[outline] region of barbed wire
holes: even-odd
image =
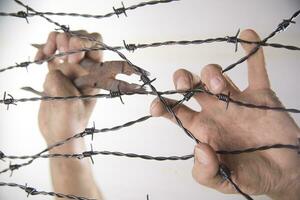
[[[80,153],[69,154],[67,153],[55,153],[39,155],[27,155],[23,156],[7,155],[0,151],[0,159],[26,159],[49,158],[76,158],[78,159],[89,158],[96,155],[110,155],[122,157],[135,158],[140,158],[145,160],[166,161],[170,161],[187,160],[192,158],[195,156],[192,154],[190,154],[182,156],[155,156],[147,155],[132,153],[126,153],[115,151],[99,151],[89,150],[91,151],[87,151]],[[222,155],[227,155],[231,154],[234,155],[246,153],[250,153],[258,151],[263,151],[271,149],[287,149],[296,151],[299,155],[300,145],[280,144],[276,144],[274,145],[270,145],[262,146],[254,148],[250,148],[238,150],[216,150],[216,153]]]
[[[164,98],[161,93],[159,93],[152,83],[155,79],[151,80],[149,77],[150,74],[142,68],[135,65],[123,54],[119,50],[109,46],[101,42],[82,34],[70,31],[69,26],[63,25],[47,17],[42,13],[35,10],[27,5],[24,4],[18,0],[14,1],[26,8],[27,12],[29,11],[45,19],[49,22],[59,27],[59,29],[73,36],[78,37],[82,39],[87,39],[95,42],[104,49],[109,50],[115,53],[121,57],[125,61],[135,70],[141,74],[141,80],[144,84],[149,86],[153,94],[157,96],[168,112],[171,113],[180,128],[183,129],[184,133],[191,138],[197,143],[201,142],[187,129],[183,125],[181,121],[177,116],[174,111],[172,106],[170,106]],[[279,32],[284,30],[292,23],[296,23],[292,20],[299,15],[300,11],[299,9],[290,19],[284,21],[278,25],[277,29],[270,34],[259,43],[252,50],[248,55],[242,58],[235,63],[229,66],[222,71],[225,72],[233,68],[246,60],[258,51],[259,48],[271,38],[275,36]],[[219,175],[229,182],[236,190],[239,193],[248,199],[252,199],[251,197],[242,191],[240,189],[237,184],[232,181],[230,171],[225,165],[220,165]],[[289,148],[292,146],[280,146],[284,144],[276,144],[269,146],[265,146],[259,149],[255,148],[247,149],[251,152],[259,150],[282,147],[283,148]],[[218,99],[226,102],[228,107],[230,101],[234,102],[230,97],[230,95],[218,94]],[[183,100],[176,105],[178,105],[185,101],[189,99],[196,93],[191,91],[184,94],[184,100]],[[15,102],[13,97],[11,95],[10,98],[3,98],[3,103],[8,106]],[[237,38],[239,31],[234,38],[226,38],[231,42],[235,43],[237,48],[238,39]],[[247,103],[236,103],[235,101],[236,105],[246,106],[252,109],[255,105]],[[118,11],[114,10],[116,15],[124,13],[124,5],[123,9]],[[90,153],[84,152],[86,156],[91,158],[93,151],[86,151]],[[128,46],[124,41],[124,45],[126,49],[133,49],[133,46]],[[259,108],[264,109],[269,109],[269,106],[258,106]],[[282,111],[283,108],[273,107],[273,110],[278,110]],[[297,109],[290,109],[291,112],[297,111]],[[113,152],[120,155],[121,156],[120,152]],[[15,165],[15,168],[18,168],[18,165]],[[234,152],[238,152],[242,150],[238,150]],[[123,156],[127,154],[121,155]]]
[[[122,3],[122,7],[118,8],[113,7],[113,11],[106,14],[100,15],[83,14],[77,13],[54,12],[39,12],[37,13],[33,12],[33,13],[28,11],[31,11],[27,8],[25,13],[25,11],[21,11],[14,13],[10,13],[0,12],[0,16],[6,16],[24,18],[27,20],[28,17],[31,17],[36,16],[42,14],[42,15],[59,16],[68,16],[75,17],[92,18],[99,19],[111,17],[115,15],[119,18],[119,15],[124,14],[127,18],[127,11],[134,10],[138,8],[160,4],[175,2],[180,0],[155,0],[153,1],[141,2],[141,3],[127,7],[125,7],[123,1]]]
[[[8,94],[10,98],[6,98],[6,93],[5,91],[3,99],[0,99],[0,104],[5,104],[8,108],[10,104],[16,105],[19,103],[41,101],[56,101],[79,100],[84,100],[104,98],[116,98],[121,96],[144,95],[156,95],[151,91],[147,91],[125,92],[120,91],[118,92],[111,92],[108,94],[83,95],[75,96],[47,96],[35,97],[23,98],[15,99],[12,95]],[[300,109],[291,108],[287,108],[278,106],[276,107],[272,106],[264,105],[253,104],[248,102],[239,101],[231,98],[229,94],[212,94],[209,90],[202,88],[195,88],[197,89],[181,90],[177,90],[157,91],[161,95],[183,94],[190,93],[204,93],[216,97],[217,99],[226,103],[226,107],[227,109],[230,103],[243,107],[260,109],[263,110],[269,110],[281,112],[300,113]],[[187,97],[189,95],[186,95],[186,99]]]
[[[112,48],[119,50],[123,50],[125,49],[132,52],[138,49],[141,49],[158,47],[174,45],[198,45],[219,42],[236,43],[259,44],[262,46],[277,48],[280,48],[288,50],[292,50],[296,51],[300,50],[300,47],[289,45],[285,45],[277,43],[264,43],[257,41],[249,41],[238,38],[236,38],[236,42],[232,37],[227,36],[225,37],[214,38],[191,40],[168,41],[161,42],[157,42],[140,44],[136,44],[132,43],[128,44],[123,40],[124,46],[116,46]],[[0,73],[17,68],[24,68],[28,69],[28,66],[34,64],[40,64],[51,61],[53,59],[78,53],[82,52],[99,51],[99,50],[103,51],[108,49],[100,47],[92,47],[88,48],[83,48],[71,50],[64,52],[60,52],[56,54],[51,55],[43,59],[36,60],[32,61],[24,61],[11,66],[6,67],[0,69]]]
[[[15,187],[23,190],[27,193],[27,197],[30,195],[34,196],[37,195],[45,195],[54,197],[59,198],[64,198],[76,200],[94,200],[96,199],[82,197],[74,195],[69,194],[65,194],[53,192],[40,191],[32,187],[27,186],[27,184],[23,185],[15,183],[12,183],[0,182],[0,186],[6,186],[15,188]]]

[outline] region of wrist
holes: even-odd
[[[84,152],[86,148],[85,147],[85,142],[83,138],[78,138],[67,142],[60,146],[54,148],[50,150],[49,151],[50,154],[57,153],[79,153]]]

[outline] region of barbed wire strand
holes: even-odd
[[[88,157],[90,157],[96,155],[106,155],[121,156],[131,158],[140,158],[145,160],[166,161],[170,161],[187,160],[194,157],[194,155],[190,154],[182,156],[155,156],[147,155],[132,153],[126,153],[115,151],[87,151],[80,153],[69,154],[61,153],[52,153],[40,155],[27,155],[21,156],[9,155],[5,155],[1,150],[0,152],[0,159],[12,159],[10,160],[19,159],[26,159],[49,158],[73,158],[82,159]],[[220,150],[214,151],[218,154],[223,155],[236,155],[246,153],[252,153],[258,151],[265,151],[271,149],[284,149],[293,150],[297,152],[297,154],[300,148],[300,145],[282,144],[276,144],[274,145],[270,145],[262,146],[254,148],[253,147],[245,149],[235,150]]]
[[[32,187],[28,187],[27,184],[24,185],[13,183],[0,182],[0,186],[16,187],[23,190],[27,193],[27,198],[30,195],[34,195],[32,196],[39,195],[45,195],[54,197],[59,198],[64,198],[76,200],[94,200],[96,199],[87,198],[74,195],[69,194],[65,194],[53,192],[39,191],[36,189]]]
[[[142,2],[138,4],[129,6],[130,7],[125,7],[123,1],[122,3],[122,7],[118,8],[113,7],[113,11],[106,14],[100,15],[83,14],[77,13],[54,12],[42,12],[34,13],[22,11],[20,11],[16,13],[10,13],[0,12],[0,16],[7,16],[23,18],[31,17],[42,14],[42,15],[57,16],[68,16],[75,17],[92,18],[99,19],[111,17],[115,15],[116,15],[118,18],[120,14],[125,14],[123,15],[127,16],[127,11],[134,10],[141,7],[150,6],[158,4],[171,3],[171,2],[180,1],[178,0],[155,0],[157,1],[152,1]]]
[[[157,47],[167,46],[174,45],[198,45],[216,42],[239,43],[255,44],[259,44],[262,46],[264,46],[276,48],[281,48],[289,50],[300,50],[300,47],[275,43],[266,43],[251,41],[243,40],[239,38],[235,41],[232,39],[233,37],[226,36],[226,37],[204,39],[202,40],[199,39],[195,40],[187,40],[171,41],[157,42],[145,44],[133,44],[135,43],[127,44],[124,40],[124,46],[118,46],[112,47],[117,50],[122,50],[126,49],[128,51],[134,51],[138,49],[152,48]],[[60,52],[56,54],[51,55],[43,59],[36,60],[32,61],[25,61],[18,63],[14,65],[3,68],[0,69],[0,73],[17,68],[25,68],[27,69],[29,65],[36,64],[41,64],[63,56],[67,56],[72,54],[81,53],[79,52],[102,51],[107,49],[100,47],[91,47],[89,48],[83,48],[71,50],[64,52]]]
[[[10,104],[14,104],[27,102],[42,101],[56,101],[79,100],[84,100],[104,98],[114,98],[122,96],[143,95],[156,95],[151,91],[139,92],[122,92],[120,91],[117,96],[113,93],[105,94],[85,95],[73,96],[49,96],[35,97],[23,98],[15,99],[11,94],[8,98],[6,97],[0,100],[0,104],[4,104],[8,106]],[[266,105],[261,105],[244,102],[232,99],[229,95],[223,94],[216,94],[216,95],[205,89],[197,88],[199,89],[181,90],[176,90],[158,91],[159,95],[163,95],[182,94],[190,92],[197,93],[205,93],[214,96],[221,101],[228,103],[232,103],[242,107],[253,108],[264,110],[270,110],[282,112],[300,113],[300,109],[291,108],[279,107],[274,107]]]

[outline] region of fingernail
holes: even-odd
[[[210,87],[212,91],[213,92],[217,93],[221,91],[223,83],[223,80],[220,78],[216,76],[217,77],[213,77],[210,81]]]
[[[198,162],[200,162],[202,164],[207,165],[209,162],[209,157],[208,159],[207,155],[204,150],[201,149],[197,146],[196,145],[195,152],[195,156]]]
[[[177,81],[176,82],[176,89],[181,90],[185,90],[190,88],[190,85],[188,80],[184,77],[179,77]]]

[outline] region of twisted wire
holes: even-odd
[[[117,50],[121,50],[125,49],[129,51],[134,51],[138,49],[142,49],[149,48],[166,46],[175,45],[198,45],[207,43],[220,42],[235,43],[234,41],[230,40],[228,40],[228,37],[222,37],[218,38],[212,38],[200,40],[201,39],[193,40],[168,41],[161,42],[157,42],[140,44],[128,44],[124,43],[124,46],[118,46],[112,47]],[[35,64],[40,64],[51,61],[53,59],[77,53],[103,50],[107,50],[107,49],[100,47],[91,47],[89,48],[82,48],[71,50],[64,52],[60,52],[56,54],[51,55],[43,59],[41,59],[33,61],[26,61],[19,63],[17,63],[14,65],[3,68],[0,69],[0,73],[5,71],[10,70],[17,68],[26,68],[30,65]],[[259,44],[262,46],[267,46],[275,48],[281,48],[289,50],[300,50],[300,47],[275,43],[265,43],[254,41],[249,41],[238,38],[237,37],[237,42],[240,43],[255,44]]]
[[[16,99],[11,96],[11,99],[6,98],[0,99],[0,104],[5,104],[5,105],[28,102],[41,101],[56,101],[79,100],[84,100],[104,98],[115,98],[120,96],[145,95],[156,95],[151,91],[146,91],[142,92],[121,92],[117,95],[107,94],[85,95],[73,96],[48,96],[36,97],[22,98]],[[277,107],[265,105],[261,105],[244,102],[233,99],[228,95],[224,94],[213,94],[206,89],[200,88],[194,88],[196,89],[182,90],[177,90],[157,91],[161,95],[184,94],[203,93],[214,96],[219,100],[228,103],[232,103],[239,106],[264,110],[269,110],[281,112],[300,113],[300,109],[290,108],[281,107],[279,106]],[[180,103],[182,103],[185,99],[183,98]],[[189,97],[190,98],[193,96]]]
[[[30,195],[34,195],[32,196],[39,195],[45,195],[54,197],[59,198],[63,198],[77,200],[92,200],[94,199],[82,197],[74,195],[68,194],[59,193],[53,192],[39,191],[36,189],[32,187],[28,187],[27,184],[23,185],[15,183],[12,183],[0,182],[0,186],[6,186],[15,188],[16,187],[23,190],[27,193],[27,197]]]
[[[135,9],[147,6],[150,6],[158,4],[171,3],[171,2],[180,1],[178,0],[156,0],[152,1],[142,2],[135,5],[132,5],[128,7],[114,8],[114,10],[113,11],[106,14],[101,15],[97,15],[85,14],[77,13],[71,12],[73,13],[59,12],[42,12],[34,13],[36,12],[30,13],[32,12],[27,12],[26,15],[20,15],[20,12],[23,12],[21,11],[16,13],[10,13],[0,12],[0,16],[4,16],[19,17],[24,18],[24,16],[29,17],[37,16],[38,15],[43,14],[41,15],[58,16],[69,16],[74,17],[93,18],[98,19],[107,18],[115,15],[119,16],[120,14],[125,13],[130,10],[135,10]]]
[[[27,155],[23,156],[5,155],[2,151],[1,154],[1,159],[26,159],[49,158],[73,158],[82,159],[88,157],[90,157],[96,155],[109,155],[125,157],[132,158],[138,158],[146,160],[165,161],[170,160],[168,161],[187,160],[192,158],[195,156],[192,154],[190,154],[182,156],[155,156],[139,154],[131,153],[126,153],[115,151],[84,151],[86,152],[70,154],[59,153],[55,153],[39,155]],[[274,145],[269,145],[261,146],[254,148],[249,148],[237,150],[220,150],[214,151],[218,154],[223,155],[234,155],[246,153],[252,153],[258,151],[263,151],[273,149],[287,149],[296,151],[299,155],[300,145],[282,144],[276,144]]]

